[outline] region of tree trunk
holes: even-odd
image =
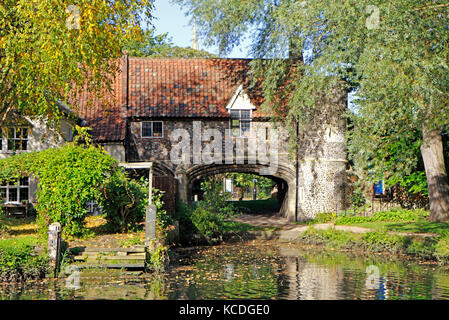
[[[428,130],[423,126],[423,142],[421,146],[421,153],[423,158],[426,174],[428,186],[430,209],[430,221],[446,221],[449,217],[449,184],[444,161],[442,138],[440,132],[437,130]]]

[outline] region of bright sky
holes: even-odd
[[[155,0],[155,8],[154,15],[156,18],[153,22],[156,28],[156,33],[160,34],[164,33],[168,33],[169,37],[171,37],[174,44],[181,47],[191,47],[193,36],[193,27],[189,25],[190,17],[187,17],[178,5],[172,4],[167,0]],[[239,48],[235,48],[228,57],[233,58],[247,58],[248,56],[246,47],[249,43],[247,42]],[[206,48],[199,38],[199,48],[218,55],[218,51],[216,47]]]

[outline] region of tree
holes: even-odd
[[[412,129],[420,132],[420,149],[425,168],[430,200],[430,221],[440,221],[449,219],[449,185],[444,163],[441,133],[449,124],[449,107],[448,100],[449,74],[448,70],[449,38],[448,26],[449,6],[448,1],[411,0],[389,1],[385,0],[313,1],[280,1],[258,0],[252,1],[174,0],[186,8],[195,17],[202,34],[209,40],[209,44],[217,44],[224,54],[241,41],[246,32],[252,31],[252,53],[255,58],[272,58],[264,60],[257,59],[252,63],[255,77],[263,77],[262,86],[264,91],[265,107],[270,108],[291,128],[297,121],[303,130],[313,117],[320,94],[331,98],[332,88],[341,78],[346,81],[348,89],[358,88],[353,132],[366,136],[366,140],[379,148],[384,148],[382,142],[394,137],[407,136]],[[305,58],[302,64],[287,58],[286,52],[293,51],[293,57],[299,56],[294,48],[301,48]],[[363,152],[364,145],[352,140],[354,154]]]
[[[226,178],[232,179],[235,186],[241,188],[246,192],[252,191],[255,186],[254,178],[257,180],[256,185],[259,191],[259,196],[265,197],[265,196],[269,195],[275,183],[274,181],[266,177],[253,174],[237,173],[227,173]]]
[[[141,24],[145,19],[148,23],[151,17],[150,13],[153,8],[153,0],[83,0],[71,1],[49,0],[4,0],[0,4],[0,126],[14,113],[20,116],[42,116],[51,124],[58,124],[63,114],[61,110],[61,102],[71,101],[80,90],[87,90],[99,94],[100,90],[108,90],[113,80],[112,75],[116,73],[117,65],[110,61],[120,56],[124,44],[130,37],[141,37]]]
[[[215,58],[215,55],[203,50],[197,50],[188,47],[184,48],[174,45],[170,37],[169,38],[167,33],[159,35],[155,35],[155,28],[144,30],[142,38],[131,38],[126,44],[124,48],[128,50],[130,56],[139,57],[168,58]]]

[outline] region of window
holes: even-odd
[[[7,131],[7,150],[10,151],[23,150],[27,150],[28,144],[28,128],[24,127],[21,127],[17,128],[8,128]],[[3,140],[0,146],[0,150],[3,150]]]
[[[29,200],[29,177],[22,178],[15,183],[8,183],[4,185],[0,186],[0,194],[2,198],[2,201],[12,203],[18,203]]]
[[[163,125],[161,121],[154,121],[150,122],[142,122],[142,137],[156,137],[158,138],[163,136]]]
[[[230,124],[231,128],[232,136],[237,137],[246,137],[250,136],[251,126],[251,111],[249,110],[231,110],[231,120]]]

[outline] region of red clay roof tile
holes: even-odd
[[[246,87],[249,83],[248,73],[250,60],[244,59],[208,59],[140,58],[130,57],[127,65],[125,57],[120,60],[120,71],[116,76],[112,86],[112,92],[103,94],[101,100],[85,92],[77,98],[77,105],[75,109],[92,129],[93,138],[98,142],[115,141],[123,141],[125,137],[127,118],[176,117],[210,117],[229,118],[226,106],[240,85]],[[257,108],[262,102],[261,95],[253,91],[247,93],[254,104]],[[267,117],[258,109],[252,114],[256,117]],[[93,103],[89,108],[89,101]]]

